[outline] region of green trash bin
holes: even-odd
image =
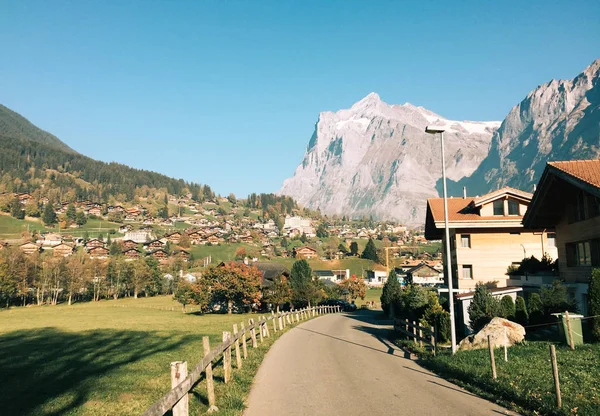
[[[574,345],[583,345],[583,336],[582,321],[583,315],[569,313],[570,322],[571,328],[571,332],[573,337]],[[568,330],[566,316],[564,313],[555,313],[551,315],[556,316],[559,331],[559,335],[566,345],[569,345]]]

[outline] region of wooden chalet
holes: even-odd
[[[28,193],[19,193],[15,194],[15,196],[19,201],[22,204],[27,204],[31,199],[32,201],[32,195]]]
[[[54,257],[66,257],[72,255],[75,250],[74,247],[68,244],[65,243],[61,243],[57,245],[52,247]]]
[[[218,244],[220,240],[219,239],[216,235],[212,235],[208,237],[206,241],[209,243],[214,244]]]
[[[129,239],[122,241],[123,248],[124,246],[126,249],[130,249],[135,248],[138,246],[138,243],[133,240]]]
[[[90,258],[103,259],[107,258],[108,257],[110,253],[109,249],[108,249],[104,247],[94,247],[89,250],[89,252]]]
[[[125,209],[121,206],[120,205],[112,206],[112,205],[107,207],[107,212],[110,213],[121,213],[125,212]]]
[[[294,249],[294,257],[300,259],[309,259],[316,258],[318,257],[317,250],[311,247],[305,246],[301,247],[299,247]]]
[[[170,242],[174,244],[179,244],[182,236],[181,232],[176,231],[176,232],[171,233],[166,235],[165,238]]]
[[[40,252],[40,246],[34,243],[30,242],[26,242],[26,243],[20,245],[19,248],[26,254],[32,254],[36,252]]]
[[[160,240],[152,240],[152,241],[145,243],[144,246],[146,249],[147,250],[155,250],[164,248],[165,244]]]
[[[125,250],[121,253],[128,259],[136,259],[140,257],[141,253],[140,251],[135,248],[130,248]]]
[[[190,254],[188,251],[184,250],[177,250],[173,252],[173,255],[182,259],[182,260],[187,262],[190,258]]]
[[[92,207],[87,210],[87,214],[90,215],[98,216],[102,216],[102,209],[99,207]]]
[[[98,239],[89,239],[85,244],[85,248],[88,250],[98,247],[104,247],[104,242]]]
[[[165,250],[161,249],[157,249],[146,254],[149,256],[151,256],[159,260],[165,259],[169,257],[169,255]]]

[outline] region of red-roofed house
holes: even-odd
[[[562,162],[549,162],[543,173],[523,222],[526,227],[545,228],[554,228],[556,232],[556,244],[558,249],[559,275],[565,281],[570,293],[574,296],[584,314],[587,314],[587,294],[592,268],[600,267],[600,160],[579,160]]]

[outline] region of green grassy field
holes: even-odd
[[[556,408],[552,371],[549,352],[549,342],[528,342],[523,345],[517,345],[508,349],[508,362],[504,362],[502,349],[496,349],[497,380],[491,380],[490,358],[487,348],[482,350],[458,352],[453,356],[448,353],[442,353],[435,357],[428,357],[421,361],[424,366],[452,381],[486,398],[523,413],[535,415],[600,415],[600,390],[597,383],[600,378],[600,345],[587,344],[571,351],[565,346],[557,346],[556,350],[563,404],[561,409]]]
[[[223,261],[233,261],[235,258],[235,252],[242,247],[248,250],[257,251],[257,247],[242,243],[237,243],[233,244],[226,244],[209,246],[207,245],[194,245],[189,250],[196,260],[212,256],[212,264],[217,264]]]
[[[68,228],[59,230],[58,227],[45,227],[41,221],[19,220],[10,216],[0,215],[0,239],[17,239],[21,237],[21,233],[25,231],[35,231],[44,232],[49,231],[76,236],[82,236],[87,231],[91,237],[95,237],[98,233],[102,232],[105,237],[110,229],[118,230],[120,224],[98,219],[89,219],[86,224],[79,228],[74,229]],[[121,235],[117,233],[116,235]]]
[[[202,336],[208,335],[213,346],[220,342],[224,330],[230,331],[233,323],[247,322],[250,315],[208,315],[182,314],[180,306],[169,297],[158,297],[79,304],[67,306],[15,308],[0,312],[0,378],[4,383],[0,393],[0,414],[39,415],[62,414],[76,415],[139,414],[170,389],[169,362],[185,359],[191,367],[202,358]],[[242,371],[234,371],[234,378],[239,382],[227,385],[217,382],[217,404],[224,411],[219,414],[238,414],[243,408],[243,398],[250,386],[254,374],[272,338],[247,360]],[[203,386],[200,382],[191,401],[191,414],[205,413],[206,407]],[[221,374],[219,365],[215,370],[216,379],[220,380]],[[174,307],[174,311],[158,309]]]
[[[0,215],[0,239],[5,238],[19,238],[22,232],[30,230],[31,231],[40,231],[46,229],[41,222],[38,222],[26,220],[19,220],[10,216],[6,215]]]
[[[364,300],[360,299],[360,298],[356,300],[355,304],[359,307],[367,302],[374,302],[377,308],[381,307],[380,306],[380,300],[382,292],[382,288],[372,288],[368,289]]]

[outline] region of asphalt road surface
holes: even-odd
[[[360,311],[353,314],[335,314],[322,316],[302,324],[283,335],[271,348],[259,369],[249,396],[244,416],[381,415],[516,415],[511,412],[476,396],[427,371],[405,356],[404,352],[387,341],[385,335],[391,326],[379,325],[373,318],[376,312]]]

